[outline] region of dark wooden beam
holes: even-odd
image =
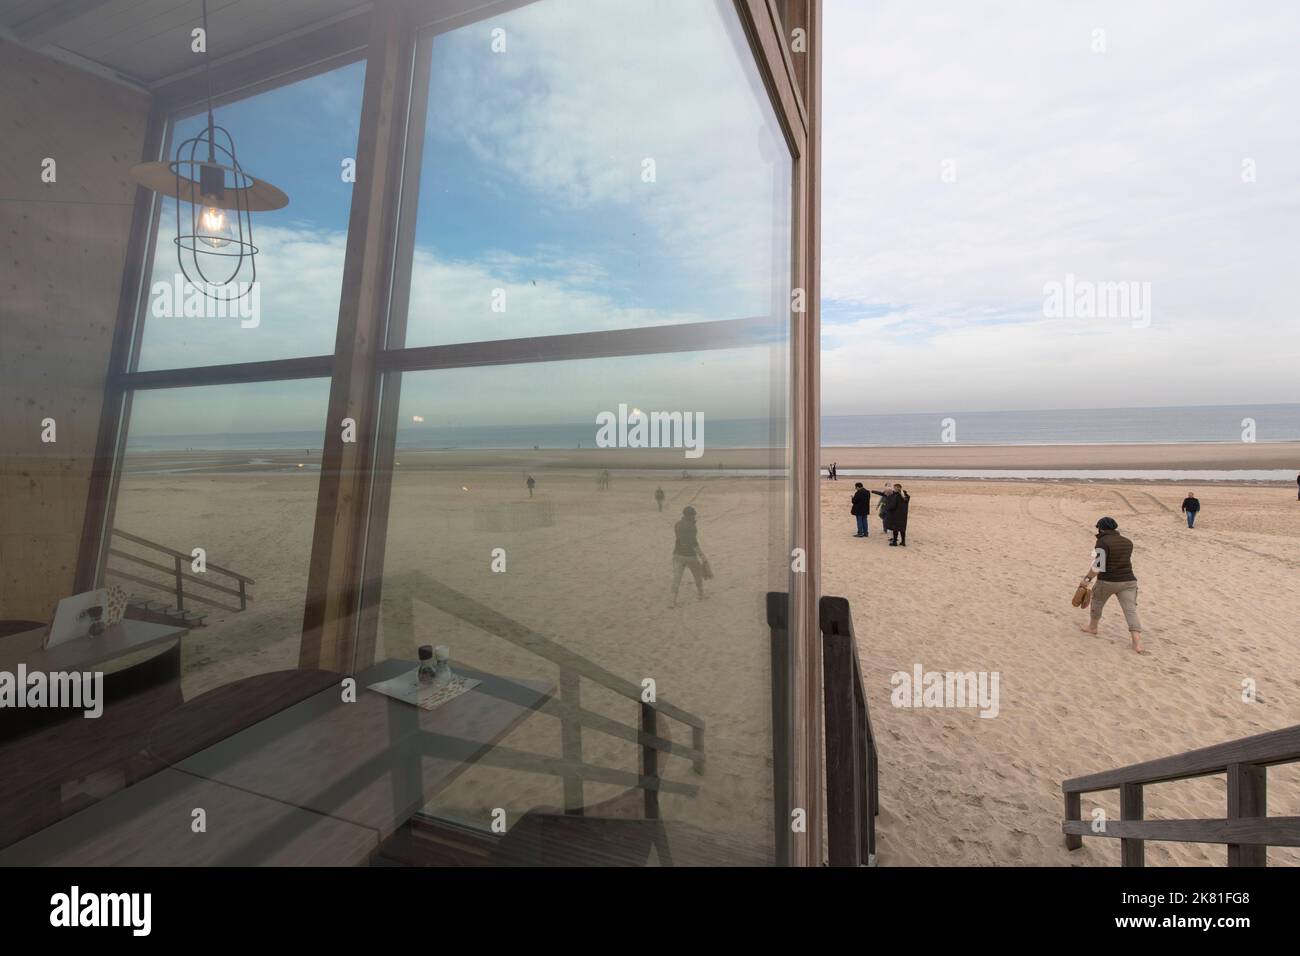
[[[1068,838],[1105,837],[1111,839],[1224,844],[1262,850],[1268,846],[1300,846],[1300,816],[1275,816],[1232,819],[1200,819],[1120,821],[1108,820],[1103,831],[1097,832],[1092,830],[1090,821],[1076,820],[1063,822],[1062,830]]]
[[[329,398],[300,656],[301,666],[351,672],[354,667],[357,614],[360,604],[366,508],[369,499],[378,412],[377,354],[382,348],[400,181],[398,175],[414,42],[400,2],[381,0],[374,5],[357,153],[357,177],[353,189],[331,389]],[[356,422],[356,441],[345,443],[341,425],[346,418]]]
[[[1063,785],[1064,791],[1083,793],[1116,788],[1125,783],[1149,784],[1221,773],[1233,764],[1254,764],[1264,766],[1282,763],[1300,762],[1300,724],[1290,727],[1170,756],[1067,780]]]
[[[1267,799],[1266,770],[1264,766],[1248,764],[1232,764],[1227,769],[1227,820],[1231,822],[1245,819],[1254,820],[1267,817]],[[1229,866],[1266,866],[1267,847],[1236,841],[1228,844],[1227,861]]]
[[[1141,822],[1144,814],[1144,798],[1142,784],[1126,783],[1120,786],[1121,822]],[[1121,865],[1127,867],[1143,867],[1145,863],[1143,838],[1121,837]]]

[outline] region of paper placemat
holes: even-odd
[[[435,682],[423,684],[418,681],[418,667],[406,673],[382,682],[368,685],[369,689],[427,710],[431,710],[477,687],[482,681],[454,674],[446,683]]]

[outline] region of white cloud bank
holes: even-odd
[[[823,248],[824,343],[823,398],[825,413],[1299,401],[1300,331],[1293,274],[1300,242],[1300,56],[1300,7],[1282,1],[1241,6],[1224,2],[931,4],[829,0],[826,11]],[[1077,280],[1150,282],[1153,309],[1149,328],[1114,319],[1045,319],[1042,312],[1044,283]],[[1257,182],[1242,182],[1243,160],[1255,161]],[[1094,52],[1095,30],[1104,30],[1105,52]]]

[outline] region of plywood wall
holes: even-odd
[[[0,298],[0,619],[49,620],[59,598],[71,594],[97,432],[135,189],[127,170],[140,159],[149,105],[148,97],[0,39]],[[41,421],[55,419],[57,442],[43,444]],[[57,181],[42,183],[42,161],[55,159]]]

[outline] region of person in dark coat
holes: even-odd
[[[530,499],[534,496],[535,480],[530,474],[525,481]]]
[[[663,512],[663,505],[665,498],[665,494],[662,487],[658,487],[654,495],[655,500],[657,504],[657,508],[659,512]]]
[[[868,521],[870,513],[870,491],[865,489],[862,482],[855,482],[855,489],[851,501],[851,514],[856,518],[857,530],[856,537],[869,537]]]
[[[901,484],[895,482],[894,487],[877,493],[886,496],[882,509],[882,516],[886,532],[892,532],[890,546],[906,546],[906,534],[908,511],[910,496],[902,488]]]
[[[1181,510],[1186,516],[1187,522],[1189,529],[1193,528],[1196,517],[1200,509],[1200,504],[1194,493],[1189,493],[1182,503]]]

